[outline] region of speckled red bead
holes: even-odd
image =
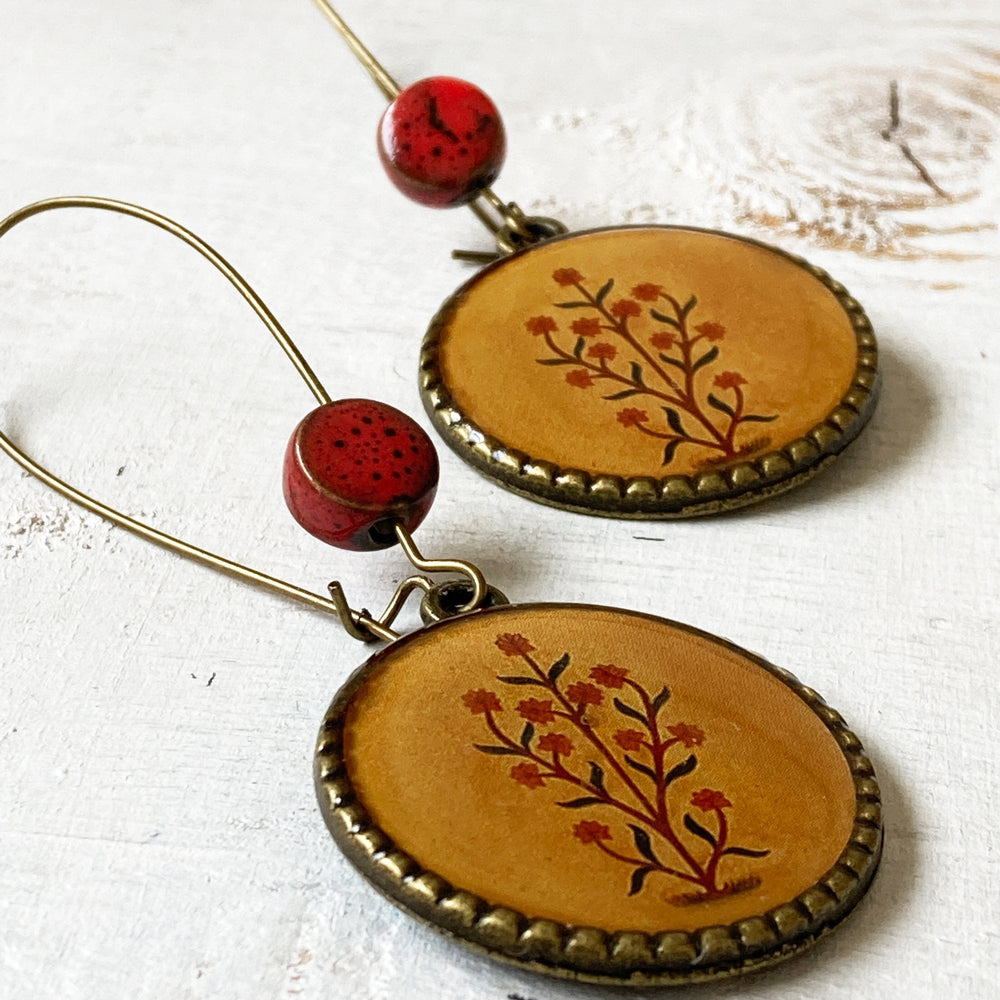
[[[418,82],[403,90],[388,106],[378,127],[378,145],[380,157],[390,179],[405,195],[422,204],[433,207],[449,207],[465,204],[474,199],[483,188],[490,186],[499,174],[506,152],[505,131],[497,109],[488,96],[470,83],[450,77],[433,77]]]
[[[432,442],[420,426],[403,413],[386,404],[366,399],[345,399],[320,406],[302,420],[291,437],[285,454],[283,486],[286,503],[296,520],[311,534],[337,547],[359,551],[381,549],[396,543],[390,525],[396,520],[412,533],[431,507],[438,481],[438,459]]]

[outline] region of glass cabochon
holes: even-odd
[[[870,761],[839,715],[787,673],[717,637],[650,615],[591,606],[511,605],[446,620],[401,639],[371,658],[337,695],[320,732],[315,775],[322,809],[335,840],[364,875],[401,907],[466,942],[541,971],[585,979],[646,985],[712,978],[778,961],[809,945],[857,904],[875,872],[881,848],[881,801]]]
[[[572,510],[623,517],[673,517],[715,512],[747,504],[794,487],[830,462],[860,432],[874,408],[879,383],[876,341],[864,311],[842,286],[804,260],[758,242],[710,231],[665,226],[595,230],[556,238],[492,264],[472,278],[443,305],[424,340],[421,373],[422,394],[431,419],[453,449],[487,475],[516,492]]]

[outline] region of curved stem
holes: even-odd
[[[651,802],[617,760],[594,730],[583,719],[583,713],[574,707],[528,653],[523,653],[522,657],[569,713],[578,730],[589,740],[600,753],[644,809],[648,811],[647,821],[655,818],[655,810]]]
[[[616,859],[630,864],[636,867],[647,867],[663,873],[697,885],[702,885],[702,879],[645,859],[634,859],[619,853],[608,847],[600,840],[595,840],[596,845],[606,854]]]
[[[728,455],[732,453],[731,444],[702,411],[695,396],[695,374],[692,358],[692,347],[701,337],[691,338],[688,329],[686,312],[677,299],[665,292],[661,292],[661,297],[669,302],[675,313],[684,363],[685,377],[685,394],[688,402],[687,411],[699,421],[719,443],[719,447]]]

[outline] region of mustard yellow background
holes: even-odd
[[[724,235],[680,229],[642,228],[592,232],[544,244],[483,274],[462,293],[440,337],[439,358],[443,380],[461,413],[504,444],[563,467],[630,477],[693,473],[721,453],[698,445],[682,444],[669,466],[662,466],[664,443],[617,422],[616,413],[627,406],[645,409],[659,430],[667,430],[661,400],[639,394],[617,402],[601,398],[625,387],[605,380],[586,390],[565,383],[572,366],[543,366],[536,360],[552,356],[543,339],[525,329],[525,322],[535,316],[550,316],[560,325],[556,341],[571,352],[577,338],[569,329],[573,319],[598,315],[591,309],[559,309],[553,304],[581,298],[575,287],[560,287],[551,277],[556,268],[573,268],[584,274],[587,289],[595,294],[609,277],[616,280],[606,304],[627,297],[637,283],[657,283],[682,303],[695,294],[699,302],[688,318],[692,327],[710,320],[727,328],[720,342],[699,341],[697,355],[717,345],[720,358],[697,373],[697,391],[703,408],[723,431],[725,418],[703,402],[709,390],[732,405],[732,393],[712,387],[714,375],[733,370],[745,376],[746,412],[778,416],[773,422],[741,424],[736,445],[766,436],[771,440],[753,454],[785,446],[821,421],[835,408],[851,383],[857,360],[856,338],[849,319],[832,293],[808,271],[776,252]],[[672,329],[647,317],[650,304],[670,315],[668,304],[642,302],[643,314],[629,323],[641,340]],[[626,346],[609,332],[598,339],[620,345],[620,356],[611,366],[627,373]],[[694,430],[697,424],[682,413],[684,427]],[[647,385],[656,382],[646,365]]]
[[[685,930],[742,919],[791,899],[821,877],[835,862],[851,833],[855,804],[853,784],[843,754],[822,722],[787,686],[746,657],[719,642],[635,613],[576,606],[516,606],[462,618],[413,636],[386,650],[374,675],[357,694],[346,719],[345,753],[352,782],[378,825],[419,862],[460,887],[534,917],[608,929]],[[692,793],[705,787],[723,791],[729,799],[730,844],[771,851],[764,859],[723,858],[721,879],[760,876],[757,889],[694,905],[676,906],[668,898],[694,887],[654,872],[639,895],[628,896],[631,867],[574,838],[572,827],[582,819],[598,819],[612,830],[611,847],[633,856],[636,850],[624,817],[606,805],[568,811],[555,803],[584,794],[569,784],[554,781],[532,790],[512,780],[509,769],[522,758],[482,754],[472,745],[494,743],[481,715],[472,715],[460,698],[472,688],[495,691],[505,707],[496,720],[516,740],[524,723],[515,710],[521,698],[546,698],[544,688],[502,685],[495,676],[528,672],[522,659],[505,656],[494,644],[499,632],[522,633],[538,649],[534,655],[545,668],[568,650],[572,658],[559,686],[587,680],[591,667],[614,662],[654,694],[666,683],[674,693],[660,716],[661,726],[683,722],[703,728],[705,744],[691,750],[675,748],[669,762],[695,752],[700,766],[667,790],[676,829],[685,810],[713,829],[714,818],[689,805]],[[609,744],[615,730],[636,726],[610,706],[615,691],[605,690],[605,705],[588,709],[588,718]],[[593,758],[580,739],[567,765],[579,769],[581,759]],[[685,832],[684,839],[698,850],[706,846]]]

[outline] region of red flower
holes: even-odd
[[[635,408],[625,408],[617,413],[617,421],[626,427],[637,426],[649,421],[649,417],[646,411]]]
[[[523,635],[517,634],[504,633],[497,636],[495,644],[506,656],[525,655],[537,649]]]
[[[731,371],[725,371],[714,377],[714,385],[720,388],[736,388],[747,383],[747,381],[741,374]]]
[[[642,308],[638,303],[630,299],[622,299],[615,302],[611,307],[610,311],[613,316],[620,317],[634,317],[642,315]]]
[[[473,714],[483,714],[489,712],[497,712],[502,711],[502,706],[498,697],[492,692],[482,688],[475,690],[471,690],[462,696],[462,701]]]
[[[540,750],[545,751],[564,756],[570,755],[573,750],[573,743],[567,736],[557,733],[546,733],[539,738],[538,745]]]
[[[640,750],[644,744],[645,734],[640,731],[632,729],[621,730],[614,734],[613,738],[615,742],[625,750],[632,752]]]
[[[603,701],[603,694],[599,688],[592,684],[584,682],[579,682],[569,686],[566,691],[566,695],[568,700],[578,705],[587,705],[585,704],[600,705]]]
[[[721,791],[713,790],[705,788],[692,794],[691,804],[706,812],[713,810],[720,810],[732,806],[732,804]]]
[[[634,298],[643,301],[656,301],[662,293],[662,286],[650,283],[641,283],[632,288],[631,294]]]
[[[666,727],[668,732],[687,747],[699,746],[703,743],[705,736],[704,732],[697,726],[694,726],[683,723],[678,724]]]
[[[617,354],[617,348],[611,343],[600,342],[590,347],[587,352],[588,356],[600,359],[613,360]]]
[[[574,370],[566,374],[565,379],[568,384],[580,388],[590,388],[593,384],[592,377],[588,371],[580,369],[581,370]]]
[[[525,326],[533,335],[538,336],[557,331],[558,327],[555,320],[549,316],[537,316],[531,318],[526,321]]]
[[[511,768],[510,774],[517,782],[522,784],[531,789],[543,786],[544,780],[538,769],[537,764],[526,762],[522,762]]]
[[[599,319],[595,317],[590,317],[586,318],[579,318],[573,321],[571,325],[572,331],[579,336],[587,337],[598,336],[601,334],[601,324]]]
[[[561,268],[554,271],[552,275],[553,280],[561,286],[571,286],[581,283],[584,279],[583,275],[575,269],[571,268]]]
[[[675,346],[676,342],[676,338],[674,334],[664,332],[660,332],[653,335],[650,339],[652,346],[660,350],[668,350]]]
[[[544,701],[533,698],[520,701],[517,709],[522,718],[533,723],[546,724],[554,721],[554,716],[551,700]]]
[[[695,330],[707,339],[711,341],[717,341],[723,339],[725,335],[726,329],[723,325],[716,322],[705,322],[695,326]]]
[[[574,825],[573,830],[574,835],[584,844],[613,839],[609,827],[606,825],[594,820],[584,820]]]
[[[622,668],[612,664],[599,665],[592,669],[589,675],[592,680],[605,687],[616,689],[621,689],[625,678],[627,677],[629,672],[627,668]]]

